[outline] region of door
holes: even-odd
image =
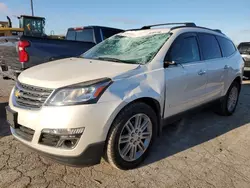
[[[210,101],[220,97],[221,96],[224,89],[227,74],[226,63],[225,59],[222,58],[222,54],[218,41],[215,36],[211,34],[200,33],[198,34],[199,44],[201,49],[202,55],[202,59],[206,62],[207,66],[207,80],[206,91],[207,93],[205,101]]]
[[[235,78],[235,70],[236,72],[239,67],[238,66],[239,56],[234,54],[237,50],[235,46],[232,41],[226,38],[220,36],[216,36],[217,39],[220,45],[223,57],[224,65],[225,63],[224,70],[226,75],[224,76],[225,80],[225,84],[224,88],[223,95],[226,93],[232,82]]]
[[[166,56],[165,61],[171,62],[175,61],[175,65],[170,65],[165,68],[166,90],[165,97],[166,97],[164,118],[174,115],[192,108],[202,103],[206,90],[207,75],[206,74],[206,66],[205,62],[201,62],[201,58],[198,43],[196,34],[192,33],[183,34],[176,39],[172,45]]]

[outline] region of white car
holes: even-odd
[[[242,57],[230,39],[219,31],[197,26],[193,23],[181,23],[173,28],[169,23],[167,28],[150,28],[154,26],[146,26],[140,29],[127,31],[118,34],[97,45],[79,57],[54,61],[33,67],[21,73],[16,84],[11,93],[9,101],[9,105],[6,109],[7,117],[13,135],[24,144],[46,156],[68,165],[83,166],[100,163],[101,157],[105,158],[110,164],[119,169],[131,169],[137,167],[145,158],[148,153],[153,140],[160,134],[162,127],[175,120],[179,120],[180,116],[191,109],[213,102],[218,113],[227,116],[231,115],[235,111],[241,87],[244,64]]]

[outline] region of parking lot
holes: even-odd
[[[250,113],[250,81],[244,81],[239,103],[236,113],[230,117],[222,117],[215,114],[208,109],[187,118],[177,125],[166,128],[161,137],[157,139],[150,155],[144,163],[138,169],[127,171],[121,171],[114,169],[104,161],[99,165],[83,168],[76,168],[64,166],[44,158],[29,150],[14,139],[10,134],[8,127],[5,122],[4,115],[4,107],[7,103],[9,93],[14,83],[13,81],[0,79],[0,168],[0,187],[35,187],[39,188],[52,187],[131,187],[189,187],[233,187],[246,188],[250,186]]]

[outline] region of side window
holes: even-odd
[[[112,36],[118,32],[115,30],[104,28],[102,29],[101,29],[103,36],[103,40],[104,40]]]
[[[68,39],[66,40],[75,40],[76,34],[74,30],[68,30],[66,38]]]
[[[190,37],[186,37],[180,38],[176,40],[171,48],[169,56],[168,55],[169,60],[174,61],[177,63],[184,63],[200,61],[200,57],[198,45],[196,37],[192,36]]]
[[[222,57],[220,47],[215,36],[208,34],[199,34],[199,41],[200,45],[204,60],[206,60],[218,58]]]
[[[233,54],[236,50],[236,49],[233,43],[229,40],[225,38],[217,36],[217,38],[220,44],[222,51],[223,56],[226,57],[227,57]]]

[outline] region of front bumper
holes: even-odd
[[[10,128],[13,136],[27,146],[50,158],[62,163],[75,166],[85,166],[99,163],[102,155],[103,155],[103,148],[109,129],[114,117],[115,111],[120,101],[102,102],[96,104],[68,106],[54,107],[43,106],[42,108],[34,110],[35,109],[27,109],[16,106],[13,91],[12,91],[10,96],[9,105],[10,109],[18,113],[17,120],[18,125],[33,131],[31,139],[23,139],[17,131],[17,129]],[[42,145],[39,141],[41,137],[43,129],[64,129],[81,128],[84,127],[84,130],[78,142],[75,147],[71,149],[65,148]]]
[[[79,167],[83,167],[99,164],[103,155],[104,150],[105,142],[98,142],[100,143],[95,143],[88,146],[84,152],[77,156],[60,156],[47,153],[41,151],[34,148],[28,146],[30,149],[35,151],[42,156],[53,160],[61,164],[70,166]]]

